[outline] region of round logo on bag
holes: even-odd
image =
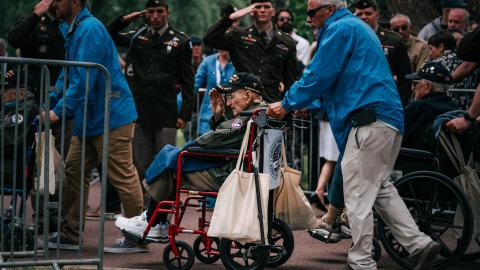
[[[273,143],[271,145],[269,156],[269,168],[270,174],[274,179],[274,181],[278,181],[278,176],[280,167],[281,159],[281,149],[282,137],[277,137]]]
[[[24,117],[20,114],[15,114],[17,115],[13,115],[11,118],[11,122],[15,124],[19,124],[23,123]]]

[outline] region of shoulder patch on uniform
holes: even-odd
[[[231,128],[235,130],[238,129],[240,129],[243,125],[243,120],[240,118],[236,118],[232,123]]]

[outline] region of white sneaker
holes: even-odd
[[[115,222],[115,224],[120,230],[124,230],[130,233],[136,234],[137,235],[142,236],[147,227],[148,223],[146,215],[146,210],[142,215],[133,217],[132,218],[118,217]],[[167,238],[168,234],[168,226],[165,226],[165,224],[158,224],[152,227],[151,227],[149,232],[146,238],[155,242],[162,242],[162,240]]]

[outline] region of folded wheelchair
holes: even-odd
[[[472,261],[480,258],[480,239],[476,236],[472,240],[472,233],[475,227],[480,225],[474,224],[471,206],[479,201],[469,201],[461,187],[453,178],[461,173],[452,167],[450,160],[446,157],[444,148],[438,142],[435,152],[402,148],[396,163],[394,170],[401,171],[403,176],[393,182],[421,231],[428,235],[442,246],[440,255],[435,259],[433,269],[443,269],[457,260]],[[402,267],[409,268],[413,267],[407,251],[400,245],[382,220],[378,218],[378,237],[389,256]],[[478,155],[478,149],[471,145],[479,138],[473,134],[457,135],[449,134],[444,130],[444,135],[458,137],[464,156]]]
[[[226,239],[211,238],[206,234],[210,223],[207,219],[206,208],[207,197],[217,197],[217,192],[194,191],[182,188],[182,161],[188,156],[215,158],[238,158],[240,149],[207,149],[196,146],[192,146],[182,151],[178,156],[176,176],[176,193],[174,201],[165,201],[159,202],[142,237],[123,230],[122,232],[129,241],[139,244],[145,244],[149,243],[147,236],[156,218],[159,213],[167,213],[173,215],[173,222],[169,225],[168,234],[169,241],[163,252],[163,262],[167,269],[190,269],[193,265],[196,258],[203,263],[212,264],[220,259],[227,269],[262,269],[266,267],[275,267],[283,264],[290,258],[294,248],[294,240],[292,232],[284,222],[274,217],[273,210],[272,189],[269,194],[268,213],[262,213],[262,209],[260,197],[258,171],[264,172],[263,164],[270,162],[261,160],[258,165],[252,160],[259,146],[262,153],[265,146],[265,130],[278,130],[283,135],[281,131],[285,128],[286,122],[267,118],[265,108],[248,113],[244,112],[242,116],[252,117],[253,123],[250,130],[250,137],[247,153],[244,158],[248,161],[248,172],[255,172],[255,184],[257,192],[257,203],[261,235],[261,243],[242,243]],[[198,221],[198,229],[189,229],[182,227],[181,223],[188,207],[202,207]],[[192,246],[185,242],[175,239],[181,233],[193,234],[198,235]],[[264,235],[263,220],[263,214],[268,214],[268,224],[267,235]],[[185,198],[182,194],[188,194]]]

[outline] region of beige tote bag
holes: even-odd
[[[254,173],[248,173],[243,171],[243,163],[244,157],[247,152],[250,129],[252,121],[250,120],[247,125],[247,131],[243,139],[242,145],[235,169],[229,175],[221,187],[218,194],[214,210],[208,232],[208,236],[229,239],[244,243],[257,243],[261,240],[260,227],[258,216],[257,202]],[[267,235],[267,216],[270,175],[259,173],[259,180],[265,239]]]
[[[280,186],[274,191],[274,202],[275,216],[285,222],[292,231],[297,230],[303,230],[310,229],[316,226],[317,223],[314,212],[311,206],[303,192],[300,186],[301,172],[289,167],[286,162],[285,147],[283,140],[282,142],[282,161]]]
[[[52,134],[52,130],[49,130],[49,145],[47,146],[49,150],[49,157],[48,155],[49,165],[47,169],[44,164],[46,157],[46,149],[45,145],[46,135],[44,131],[40,134],[36,133],[36,143],[39,144],[35,147],[38,161],[36,166],[40,166],[40,176],[34,179],[39,182],[35,184],[34,187],[38,187],[38,192],[43,193],[45,188],[45,182],[44,182],[46,174],[48,174],[48,191],[50,195],[54,195],[56,187],[56,179],[60,179],[61,176],[64,172],[64,163],[55,147],[55,138]],[[38,149],[40,149],[40,153],[38,153]]]

